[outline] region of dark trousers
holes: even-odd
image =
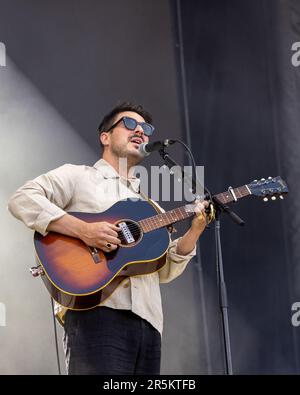
[[[150,375],[160,374],[161,346],[161,335],[150,323],[131,312],[126,310],[118,310],[105,307],[98,307],[94,309],[83,311],[74,311],[68,310],[65,317],[65,331],[63,340],[66,358],[67,369],[69,375],[80,374],[117,375]]]

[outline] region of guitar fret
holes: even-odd
[[[182,220],[184,218],[184,214],[182,212],[182,208],[180,207],[178,210],[180,216],[181,214],[182,219],[181,217]]]
[[[183,206],[182,210],[183,212],[183,216],[185,219],[188,218],[188,214]]]
[[[181,210],[181,208],[178,208],[176,209],[178,213],[178,220],[184,219],[184,216]]]
[[[224,192],[222,193],[221,193],[217,195],[216,196],[217,199],[221,201],[221,203],[225,204],[230,202],[231,200],[232,202],[232,196],[230,192]]]
[[[178,207],[177,211],[178,211],[179,220],[183,219],[184,218],[183,214],[180,207],[179,209]]]
[[[223,195],[225,204],[233,200],[233,196],[232,196],[231,192],[227,191],[229,192],[223,192]]]
[[[237,191],[239,195],[239,198],[242,198],[243,196],[243,192],[241,188],[236,188]]]
[[[224,203],[229,203],[227,202],[231,201],[232,197],[231,193],[229,192],[223,192],[222,195]]]
[[[163,221],[162,220],[163,224],[164,226],[168,221],[168,217],[167,219],[166,213],[163,213],[162,215],[163,219],[162,217]]]
[[[237,189],[239,192],[241,198],[246,196],[250,194],[249,193],[246,187],[247,186],[241,186],[243,187],[238,187]]]
[[[224,199],[223,199],[226,204],[231,198],[232,200],[232,194],[231,196],[230,192],[224,192],[223,195]]]
[[[239,198],[243,197],[242,192],[241,194],[240,188],[236,188],[235,190],[234,188],[234,193],[235,193],[237,198]],[[239,195],[241,196],[238,196]]]
[[[245,197],[249,195],[250,193],[246,185],[245,184],[242,188],[243,191],[244,189],[244,193],[243,197]]]
[[[154,230],[155,228],[155,224],[153,218],[154,217],[150,217],[150,222],[151,230]]]
[[[147,227],[148,229],[148,225],[147,220],[140,220],[139,223],[142,228],[142,230],[147,232],[148,231]]]

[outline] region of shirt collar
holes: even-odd
[[[107,179],[113,178],[115,179],[119,178],[130,183],[135,192],[139,192],[140,180],[140,179],[134,176],[130,178],[121,177],[119,173],[105,160],[102,158],[96,162],[93,166],[95,168],[100,171],[102,176]]]

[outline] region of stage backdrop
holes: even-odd
[[[57,374],[54,338],[49,297],[40,280],[31,278],[27,269],[35,263],[31,232],[9,215],[6,207],[9,196],[25,181],[64,163],[92,164],[100,157],[96,129],[101,118],[116,102],[128,99],[143,103],[154,115],[157,133],[153,139],[180,138],[190,143],[198,165],[205,165],[205,181],[214,193],[255,179],[279,174],[289,182],[290,196],[284,201],[265,204],[256,199],[245,199],[234,207],[247,223],[245,228],[239,228],[226,218],[222,218],[222,238],[225,270],[230,308],[229,317],[234,373],[299,373],[299,329],[291,325],[291,304],[300,300],[299,283],[299,261],[297,204],[300,191],[297,174],[299,167],[299,139],[297,131],[299,112],[297,97],[299,70],[291,64],[291,45],[299,39],[299,7],[297,2],[253,0],[201,1],[98,0],[76,1],[0,0],[0,40],[6,47],[6,66],[0,66],[0,119],[1,249],[0,308],[6,307],[6,327],[0,321],[0,373],[39,374]],[[213,227],[202,238],[201,251],[180,278],[162,287],[165,326],[163,339],[162,374],[200,374],[224,372],[224,363],[214,255]],[[170,151],[178,161],[187,162],[180,147],[171,147]],[[154,154],[144,162],[148,166],[162,164],[158,155]],[[160,202],[166,209],[180,204]],[[186,228],[185,224],[177,226],[179,236]],[[60,353],[62,358],[61,340],[62,332],[59,328]]]
[[[100,156],[97,127],[104,114],[120,101],[131,100],[143,104],[153,115],[157,131],[153,139],[181,137],[181,113],[177,88],[175,52],[170,6],[168,1],[128,0],[98,0],[78,1],[70,0],[40,1],[36,0],[20,1],[0,0],[0,41],[6,45],[6,67],[0,67],[0,138],[1,160],[0,173],[1,195],[1,255],[0,302],[6,306],[6,326],[0,326],[0,373],[38,374],[57,373],[54,339],[49,296],[40,279],[33,279],[27,270],[35,264],[31,232],[9,214],[7,210],[7,200],[16,188],[27,180],[67,162],[92,165]],[[163,346],[162,373],[197,373],[201,371],[201,350],[197,327],[199,303],[195,304],[192,282],[193,270],[192,264],[180,279],[162,287],[163,305],[166,314]],[[145,163],[158,165],[162,164],[158,154],[154,154]],[[182,149],[175,151],[175,158],[180,162]],[[58,338],[61,352],[61,329]],[[161,203],[166,208],[171,204]]]
[[[292,325],[292,305],[300,301],[299,272],[299,204],[300,184],[299,180],[300,148],[299,126],[300,122],[299,99],[299,55],[292,49],[293,43],[300,41],[300,4],[296,1],[243,0],[207,1],[190,0],[177,2],[173,9],[179,21],[178,31],[182,33],[181,54],[184,50],[185,75],[189,120],[190,124],[189,135],[197,162],[205,165],[205,178],[207,185],[213,193],[224,191],[230,186],[239,186],[258,178],[281,175],[288,183],[290,193],[286,200],[266,203],[254,198],[245,199],[232,207],[247,223],[242,229],[224,215],[222,219],[222,245],[229,304],[229,321],[232,349],[233,369],[235,373],[253,374],[266,373],[300,373],[299,348],[300,329]],[[222,343],[215,344],[220,334],[217,287],[212,287],[216,282],[216,272],[214,256],[213,232],[211,228],[201,243],[204,282],[206,299],[214,300],[213,309],[207,308],[208,343],[210,356],[208,365],[211,371],[221,373],[225,367],[219,357]]]

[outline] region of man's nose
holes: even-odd
[[[144,131],[141,125],[137,125],[136,130],[135,128],[135,133],[144,134]]]

